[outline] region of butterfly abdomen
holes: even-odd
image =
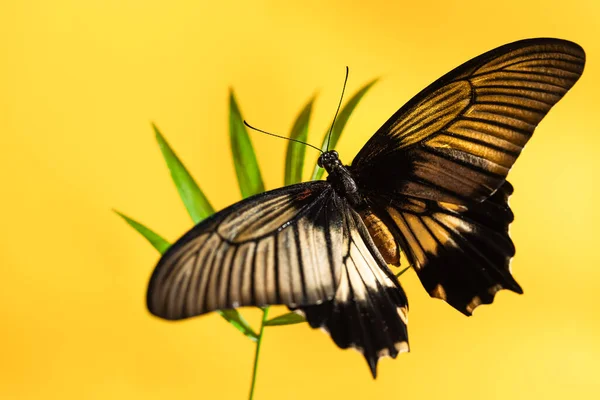
[[[369,233],[378,249],[386,262],[387,263],[396,266],[400,266],[400,254],[399,247],[388,227],[385,225],[383,221],[368,209],[359,212],[361,217],[366,226]]]

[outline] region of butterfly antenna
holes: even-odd
[[[326,150],[329,151],[329,148],[330,140],[335,123],[338,114],[340,109],[344,94],[349,73],[349,69],[346,65],[346,69],[345,80],[343,86],[342,92],[336,112],[328,135],[327,144]]]
[[[315,149],[321,153],[323,153],[323,151],[315,146],[312,145],[308,143],[295,139],[282,136],[275,134],[256,128],[252,126],[244,120],[243,123],[248,127],[253,130],[272,136],[303,144],[310,147]]]

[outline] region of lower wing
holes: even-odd
[[[377,249],[358,213],[345,204],[345,214],[343,269],[342,276],[334,298],[324,304],[298,308],[313,328],[323,328],[340,348],[354,348],[364,355],[375,379],[378,359],[385,356],[395,358],[399,353],[408,351],[407,321],[408,303],[405,295],[396,278],[391,272]]]
[[[483,202],[472,202],[462,205],[411,198],[401,201],[389,200],[381,201],[376,205],[378,213],[387,224],[393,228],[409,261],[413,266],[425,288],[431,296],[442,299],[458,310],[469,316],[478,305],[492,303],[495,295],[500,289],[506,289],[522,294],[522,289],[512,276],[510,270],[510,262],[516,251],[508,233],[509,224],[513,221],[513,214],[508,205],[508,199],[513,191],[512,185],[506,181],[493,195]]]

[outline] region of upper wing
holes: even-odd
[[[231,206],[200,223],[182,237],[164,254],[154,271],[148,287],[147,304],[151,313],[167,319],[181,319],[220,309],[228,309],[249,305],[284,304],[291,306],[317,304],[333,298],[341,276],[342,260],[342,216],[334,203],[336,195],[328,182],[317,181],[289,186],[252,197]]]
[[[472,201],[463,205],[409,198],[401,202],[394,199],[375,199],[374,207],[376,212],[394,232],[411,264],[415,269],[423,285],[431,296],[443,299],[455,308],[469,316],[478,305],[491,303],[499,290],[508,289],[521,294],[522,290],[510,273],[510,261],[516,252],[508,233],[509,225],[513,220],[513,214],[508,205],[508,198],[513,190],[510,182],[506,181],[491,197],[482,202]]]
[[[408,351],[407,320],[408,304],[407,299],[395,276],[391,273],[369,234],[358,213],[349,206],[344,199],[338,198],[338,206],[344,213],[343,269],[341,278],[334,298],[322,304],[300,307],[300,311],[304,314],[312,328],[322,328],[328,332],[336,344],[341,348],[353,347],[364,355],[375,378],[377,363],[382,356],[396,357],[399,353]]]
[[[481,201],[491,195],[504,181],[510,169],[540,121],[574,84],[583,72],[585,57],[583,49],[575,43],[557,39],[528,39],[508,44],[483,54],[458,67],[427,87],[392,116],[363,147],[352,163],[353,174],[362,190],[377,192],[383,191],[426,199],[460,204],[469,200]]]

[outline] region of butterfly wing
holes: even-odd
[[[395,233],[405,251],[406,256],[416,271],[423,285],[430,295],[444,300],[461,312],[469,316],[478,305],[491,303],[499,290],[508,289],[518,293],[523,293],[521,288],[510,273],[510,261],[516,252],[508,233],[509,225],[513,220],[513,214],[508,205],[508,199],[513,190],[509,182],[505,181],[495,193],[483,202],[472,201],[463,205],[412,198],[407,198],[402,201],[391,199],[377,199],[373,206],[378,214]]]
[[[406,327],[407,301],[403,291],[378,251],[357,212],[348,205],[346,200],[336,194],[328,182],[317,181],[285,187],[246,199],[216,214],[197,225],[174,244],[160,260],[150,280],[147,298],[148,309],[155,315],[168,319],[180,319],[218,310],[250,305],[284,304],[305,314],[311,326],[325,328],[340,348],[355,347],[364,354],[375,376],[377,359],[385,355],[394,357],[400,352],[408,350]]]
[[[505,45],[479,56],[448,73],[418,94],[387,121],[368,142],[353,161],[351,171],[377,216],[390,227],[430,295],[443,299],[467,316],[480,304],[491,303],[497,291],[504,288],[523,293],[510,273],[509,264],[516,251],[508,234],[508,227],[514,217],[507,203],[513,187],[504,179],[537,125],[550,109],[577,81],[584,69],[585,53],[577,44],[559,39],[528,39]]]
[[[375,193],[385,192],[431,200],[461,204],[470,200],[483,201],[502,185],[510,169],[540,121],[574,84],[583,72],[585,57],[583,49],[575,43],[557,39],[528,39],[505,45],[476,57],[443,76],[421,92],[393,115],[364,146],[352,163],[352,172],[363,191]]]
[[[351,208],[344,199],[338,198],[337,203],[344,216],[343,261],[343,269],[340,281],[333,299],[322,304],[300,307],[298,311],[303,313],[312,328],[324,328],[340,348],[355,348],[364,355],[375,379],[378,359],[384,356],[395,358],[399,353],[408,351],[407,321],[408,303],[405,295],[395,276],[390,271],[374,243],[358,213]]]
[[[229,207],[198,224],[175,243],[162,257],[152,275],[147,292],[147,306],[151,313],[166,319],[180,319],[202,314],[219,309],[228,309],[250,305],[284,304],[291,306],[318,304],[333,298],[340,281],[342,268],[343,216],[334,203],[336,196],[328,182],[319,181],[298,184],[267,192],[244,200]]]

